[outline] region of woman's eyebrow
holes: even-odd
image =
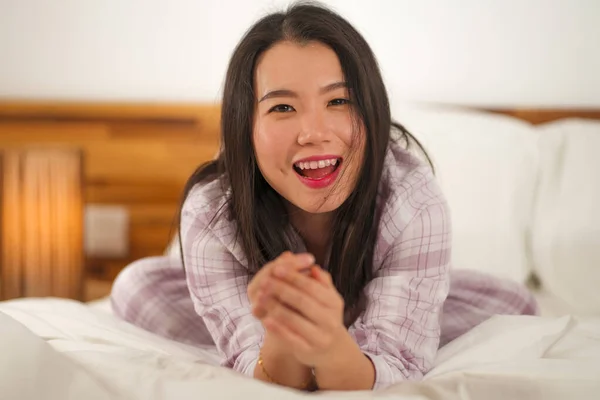
[[[259,101],[259,103],[265,100],[273,98],[286,97],[298,98],[298,94],[296,92],[286,89],[277,89],[279,90],[274,90],[269,92],[262,97]]]
[[[263,101],[268,99],[286,97],[297,98],[298,94],[292,90],[286,89],[278,89],[276,90],[270,91],[260,98],[259,103]],[[343,81],[338,81],[323,87],[318,91],[322,94],[341,88],[347,88],[347,83]]]
[[[335,82],[324,87],[320,89],[320,93],[322,94],[341,88],[347,88],[347,83],[344,81],[338,81],[340,82]]]

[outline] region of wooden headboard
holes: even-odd
[[[495,109],[481,109],[479,110],[502,114],[526,121],[535,125],[568,118],[578,118],[600,120],[600,109],[529,109],[525,108],[521,109],[506,109],[499,108]]]
[[[533,125],[537,125],[570,118],[600,120],[600,107],[578,108],[562,107],[564,108],[540,108],[518,107],[514,108],[498,107],[486,107],[466,104],[462,105],[447,103],[440,103],[416,102],[420,105],[429,108],[444,110],[458,110],[500,114],[527,122]]]
[[[173,223],[178,208],[184,183],[198,165],[212,158],[218,150],[220,108],[213,104],[146,104],[19,102],[0,101],[0,149],[34,145],[53,146],[67,145],[81,148],[84,153],[85,203],[119,205],[126,207],[130,216],[128,257],[121,259],[88,259],[88,270],[105,279],[111,279],[128,263],[139,258],[163,253],[174,231]],[[536,124],[571,117],[600,119],[600,110],[520,109],[483,109],[489,112],[501,113]]]
[[[125,104],[34,102],[0,102],[0,150],[8,148],[65,146],[83,149],[85,203],[90,204],[121,205],[129,212],[129,256],[119,259],[87,259],[87,269],[92,275],[111,280],[123,266],[139,258],[163,253],[173,233],[173,225],[185,182],[198,165],[213,158],[219,147],[219,106],[210,104]]]

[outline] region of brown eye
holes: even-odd
[[[294,111],[293,107],[284,104],[280,104],[273,107],[269,110],[269,113],[274,112],[281,113],[285,113]]]
[[[335,106],[345,105],[350,103],[351,102],[347,99],[339,98],[340,99],[335,99],[330,101],[328,105]]]

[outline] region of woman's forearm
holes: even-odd
[[[369,358],[365,356],[348,333],[339,341],[335,351],[319,366],[315,368],[316,383],[320,390],[341,390],[345,391],[354,390],[372,390],[375,380],[375,369]]]
[[[261,352],[261,356],[262,366],[258,362],[254,371],[254,378],[297,389],[306,389],[312,385],[313,379],[312,370],[298,362],[294,356],[288,351],[277,344],[273,338],[267,333]]]

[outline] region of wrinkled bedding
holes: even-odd
[[[564,316],[496,316],[440,350],[434,367],[421,383],[401,383],[379,392],[334,392],[307,394],[255,381],[218,366],[218,358],[213,348],[194,348],[158,337],[117,319],[111,315],[105,301],[90,305],[62,299],[22,299],[0,303],[0,399],[153,399],[255,399],[262,398],[297,399],[309,396],[317,396],[329,399],[370,399],[385,398],[412,399],[531,399],[596,398],[600,392],[600,318]]]

